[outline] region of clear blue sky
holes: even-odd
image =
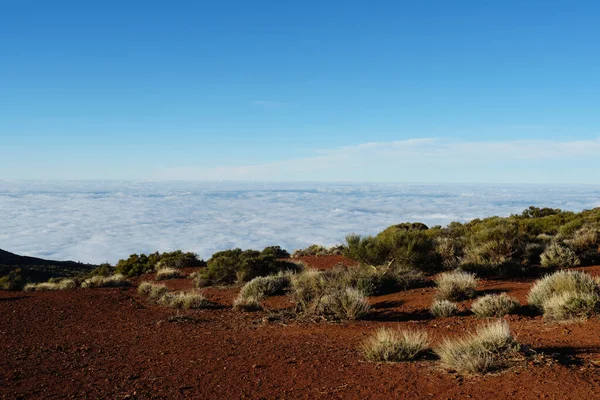
[[[600,3],[589,1],[279,1],[55,1],[0,0],[0,179],[248,179],[545,182],[600,183],[600,82]]]

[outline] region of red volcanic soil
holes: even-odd
[[[0,398],[118,398],[263,399],[367,398],[520,399],[549,398],[596,399],[600,391],[600,321],[596,318],[574,324],[548,324],[538,316],[516,315],[506,318],[519,341],[540,355],[523,361],[503,372],[482,377],[460,376],[441,369],[433,356],[413,362],[388,364],[364,362],[358,348],[367,335],[382,326],[426,329],[435,345],[444,337],[460,335],[475,328],[482,321],[468,315],[433,320],[426,312],[434,294],[434,288],[415,289],[370,299],[374,308],[368,320],[352,322],[297,321],[289,317],[292,304],[283,296],[269,299],[266,311],[247,313],[233,311],[230,306],[239,288],[209,288],[204,293],[220,307],[194,311],[178,311],[149,304],[131,288],[80,289],[60,292],[0,292]],[[524,303],[532,280],[483,280],[479,292],[506,291]],[[190,279],[167,281],[171,288],[186,289],[192,287]],[[600,267],[587,267],[587,271],[599,276]]]

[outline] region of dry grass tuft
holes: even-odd
[[[452,316],[458,312],[458,308],[457,304],[447,300],[443,299],[435,300],[430,307],[430,311],[433,316],[437,318],[446,317]]]
[[[127,286],[130,284],[128,280],[125,279],[124,275],[120,274],[116,274],[105,277],[103,276],[94,276],[90,278],[85,280],[81,285],[82,288],[89,288],[112,287],[120,287]]]
[[[438,290],[436,296],[438,299],[455,300],[460,300],[473,297],[475,295],[475,291],[478,281],[474,274],[461,271],[453,271],[440,274],[435,280]]]
[[[26,291],[47,291],[68,290],[77,288],[77,284],[75,280],[71,279],[63,279],[56,282],[50,282],[34,283],[26,284],[23,290]]]
[[[520,307],[520,303],[515,299],[505,293],[497,295],[490,294],[479,298],[472,304],[471,309],[472,312],[479,317],[501,317],[511,313]]]
[[[145,281],[140,283],[138,287],[138,293],[147,297],[153,301],[158,301],[162,296],[168,292],[168,288],[163,284],[157,284]]]
[[[238,296],[235,300],[233,304],[233,309],[237,311],[244,311],[249,312],[254,311],[258,311],[263,309],[259,298],[253,296],[243,297]]]
[[[158,303],[165,306],[173,308],[182,309],[197,309],[206,308],[212,305],[201,293],[185,292],[167,292],[158,299]]]
[[[504,367],[508,362],[510,357],[517,351],[519,347],[514,338],[506,321],[499,320],[478,328],[475,334],[470,334],[465,337],[457,339],[446,339],[435,351],[440,358],[443,365],[447,368],[461,373],[476,374],[484,374]]]
[[[555,321],[581,320],[589,317],[598,312],[600,301],[600,297],[595,293],[569,292],[565,292],[554,295],[543,302],[544,318]]]
[[[317,314],[331,316],[337,319],[344,320],[354,320],[359,319],[367,315],[371,308],[366,298],[360,290],[348,287],[347,288],[336,290],[326,294],[321,298],[316,308]]]
[[[594,294],[598,292],[598,285],[592,276],[584,272],[567,270],[561,270],[549,275],[544,276],[543,278],[535,282],[528,296],[528,301],[530,305],[539,309],[543,309],[543,303],[553,296],[566,292],[570,292]]]
[[[381,328],[375,332],[375,334],[366,340],[362,346],[362,350],[365,358],[369,361],[380,361],[387,362],[406,361],[411,360],[428,348],[429,343],[427,332],[423,331],[401,330],[397,330],[386,328]]]
[[[163,267],[157,271],[155,279],[158,280],[164,280],[181,278],[183,276],[182,275],[179,269],[168,267]]]

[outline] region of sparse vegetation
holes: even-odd
[[[427,332],[423,331],[405,330],[398,330],[386,328],[381,328],[364,342],[362,349],[365,359],[369,361],[386,362],[407,361],[415,358],[428,348],[429,342]]]
[[[446,227],[428,227],[419,223],[392,225],[377,235],[363,237],[353,234],[347,236],[344,254],[365,264],[380,265],[390,261],[400,265],[408,265],[430,274],[441,268],[452,269],[458,266],[463,270],[476,273],[482,276],[506,276],[526,274],[536,269],[540,264],[552,266],[573,266],[579,260],[588,264],[600,261],[600,208],[576,213],[547,208],[530,207],[521,214],[508,217],[494,217],[473,220],[467,223],[452,222]],[[542,261],[542,253],[546,250],[545,254]]]
[[[314,256],[318,257],[323,256],[339,255],[343,254],[345,249],[343,245],[338,245],[327,248],[320,245],[314,244],[304,249],[297,249],[292,253],[291,258],[296,258],[310,256]]]
[[[476,287],[478,282],[476,276],[473,274],[458,270],[456,271],[448,272],[440,274],[435,280],[438,290],[436,296],[439,299],[454,300],[460,300],[470,298],[474,296]]]
[[[458,312],[458,307],[456,303],[443,299],[434,300],[430,308],[430,312],[434,317],[439,318],[452,316]]]
[[[71,279],[63,279],[53,282],[31,283],[24,286],[23,290],[32,292],[35,291],[47,291],[68,290],[77,288],[77,284],[75,280]]]
[[[472,304],[471,309],[472,312],[479,317],[501,317],[513,312],[520,307],[520,303],[516,299],[504,293],[498,295],[492,294],[483,296],[479,298]]]
[[[149,300],[161,305],[173,308],[182,309],[196,309],[209,307],[211,304],[201,293],[193,292],[172,292],[163,284],[157,284],[152,282],[144,281],[138,287],[138,293],[141,295],[146,296]]]
[[[130,285],[129,281],[121,274],[115,274],[110,276],[94,276],[85,280],[81,284],[81,288],[90,288],[113,287],[121,287]]]
[[[457,339],[446,339],[435,351],[440,358],[443,365],[447,368],[461,373],[476,374],[484,374],[504,367],[507,363],[510,356],[516,352],[519,347],[514,338],[506,321],[499,320],[477,328],[476,334],[470,334],[464,337]]]

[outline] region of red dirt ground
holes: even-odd
[[[522,399],[546,398],[563,399],[598,399],[600,388],[600,320],[596,318],[574,324],[547,324],[538,316],[515,315],[506,318],[519,341],[544,356],[522,362],[502,373],[480,377],[464,377],[442,370],[433,357],[409,363],[382,364],[363,361],[358,348],[369,333],[381,326],[416,327],[428,330],[435,346],[443,337],[459,335],[476,327],[482,321],[467,315],[433,320],[427,312],[434,293],[434,288],[415,289],[371,299],[374,309],[369,320],[339,323],[312,321],[299,322],[285,317],[285,308],[292,305],[284,296],[269,299],[266,311],[250,313],[234,312],[230,306],[239,288],[211,288],[204,291],[220,308],[182,312],[149,304],[132,289],[82,289],[59,292],[0,292],[0,398],[118,398],[265,399],[365,398]],[[506,291],[524,303],[532,280],[483,280],[479,292]],[[189,289],[192,283],[188,278],[167,282],[174,289]],[[310,259],[305,260],[310,265],[323,267],[327,262],[320,258],[314,265]],[[586,267],[586,271],[600,276],[600,267]],[[194,319],[172,321],[173,316],[188,316]]]

